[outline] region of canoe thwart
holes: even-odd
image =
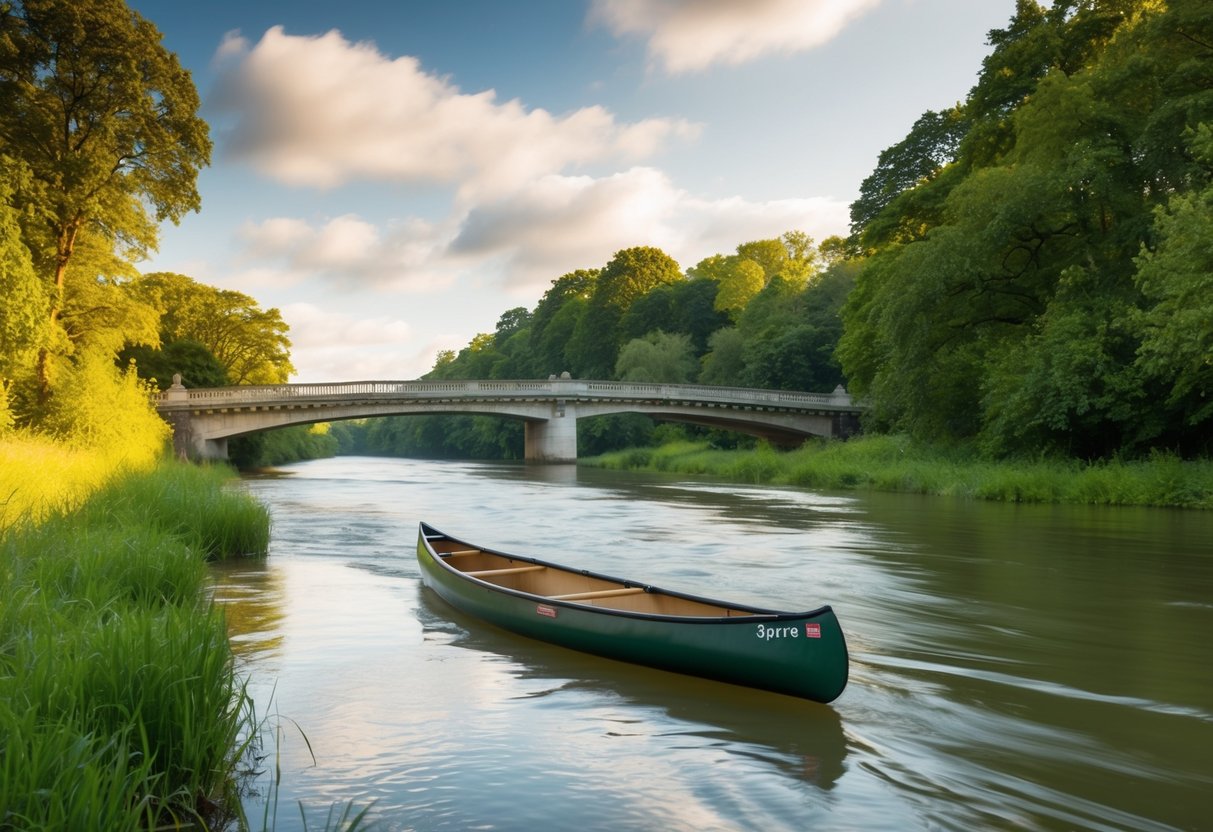
[[[472,577],[479,578],[517,574],[544,570],[546,567],[542,565],[529,565],[525,566],[513,567],[464,572],[462,574]]]
[[[642,587],[628,587],[626,588],[608,589],[567,594],[547,596],[553,600],[567,600],[571,601],[627,595],[642,593],[646,590]]]
[[[447,558],[474,555],[483,553],[478,549],[467,549],[463,550],[440,553],[443,558]]]

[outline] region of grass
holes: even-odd
[[[0,742],[0,829],[147,829],[188,825],[214,829],[239,811],[235,773],[249,738],[256,733],[250,702],[236,679],[222,611],[209,601],[206,559],[265,552],[270,528],[265,510],[247,496],[226,488],[227,476],[221,471],[163,462],[152,470],[101,477],[92,458],[74,459],[39,446],[34,457],[55,462],[57,471],[78,475],[72,482],[22,491],[23,514],[0,532]]]
[[[645,470],[720,477],[739,482],[797,485],[814,489],[896,491],[1017,502],[1158,506],[1213,509],[1213,460],[1190,461],[1159,452],[1144,460],[1087,462],[1056,458],[992,460],[965,446],[933,446],[915,442],[901,435],[859,437],[846,442],[811,441],[795,451],[778,452],[765,445],[746,451],[712,450],[704,443],[674,443],[656,448],[630,449],[582,460],[580,464],[620,470]]]
[[[46,438],[24,436],[0,438],[0,531],[23,522],[39,522],[53,514],[79,506],[111,477],[117,469],[113,455],[104,451],[74,449]],[[146,463],[132,465],[134,470],[145,470],[150,464],[150,460]]]

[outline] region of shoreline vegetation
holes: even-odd
[[[707,442],[679,442],[615,451],[579,460],[580,465],[614,470],[657,472],[711,476],[744,483],[796,486],[827,490],[862,490],[900,492],[1012,502],[1213,509],[1213,460],[1184,460],[1175,455],[1157,452],[1144,459],[1086,461],[1046,457],[1036,459],[990,460],[968,446],[927,445],[899,435],[873,435],[845,441],[812,441],[793,451],[778,451],[763,443],[753,450],[724,450],[711,448]]]
[[[258,729],[251,701],[237,678],[222,610],[211,601],[207,560],[266,554],[270,529],[268,511],[248,495],[230,488],[231,470],[149,460],[120,468],[111,454],[78,450],[30,439],[3,441],[3,513],[0,523],[0,707],[0,828],[129,830],[186,826],[222,828],[242,815],[238,791],[245,755],[257,742]]]

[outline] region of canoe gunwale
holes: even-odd
[[[749,624],[796,620],[802,621],[833,614],[832,607],[828,605],[805,611],[778,611],[676,591],[667,590],[650,584],[575,568],[528,556],[521,556],[473,544],[445,533],[422,521],[419,534],[428,552],[447,574],[469,584],[479,586],[487,590],[541,604],[648,621],[689,624]],[[732,609],[748,614],[732,616],[697,616],[642,612],[599,606],[518,590],[488,581],[457,569],[448,563],[444,553],[437,552],[430,543],[431,538],[447,540],[465,546],[475,546],[476,551],[491,555],[619,584],[621,588],[636,588],[646,593],[659,594],[703,604]]]

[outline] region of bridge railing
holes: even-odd
[[[816,406],[842,410],[855,408],[850,395],[840,387],[830,394],[696,385],[555,379],[551,380],[516,380],[368,381],[290,384],[194,389],[175,386],[161,394],[158,405],[163,409],[206,407],[236,407],[296,401],[336,401],[353,398],[394,400],[402,398],[458,398],[481,399],[534,397],[568,399],[616,400],[621,399],[682,401],[729,404],[795,407]]]

